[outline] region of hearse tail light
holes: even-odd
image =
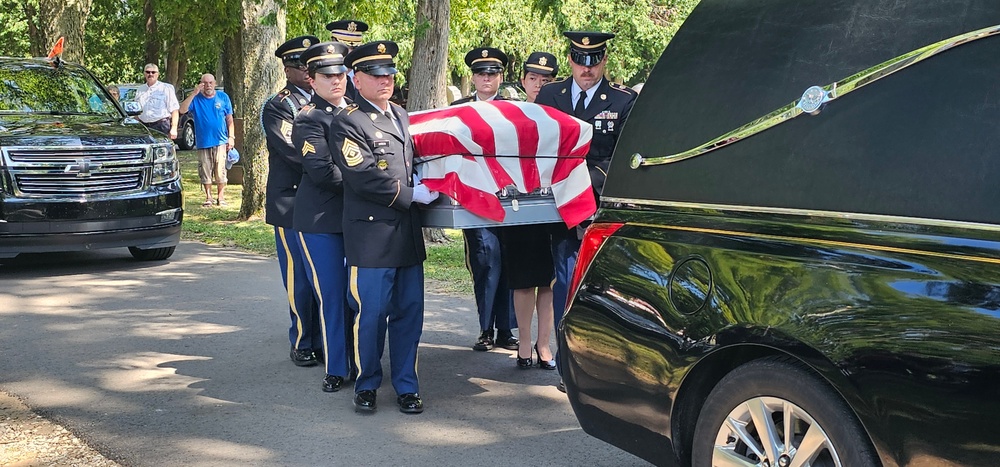
[[[594,223],[589,226],[584,235],[578,255],[569,290],[570,296],[566,303],[567,310],[572,302],[584,274],[589,268],[590,264],[606,240],[624,225],[624,223]]]

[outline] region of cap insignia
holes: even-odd
[[[353,22],[350,22],[348,25],[348,29],[347,27],[348,32],[356,32],[357,28],[357,23]]]
[[[540,57],[538,61],[538,64],[542,66],[546,66],[547,62],[547,57],[543,57],[545,56],[541,57]]]
[[[379,43],[377,47],[377,49],[378,53],[383,54],[384,54],[386,50],[386,46],[382,43]]]
[[[327,53],[332,54],[335,52],[336,48],[331,44],[332,45],[328,45],[326,49]]]
[[[483,49],[481,53],[482,57],[484,58],[488,57],[489,54],[487,50]]]
[[[387,160],[381,159],[377,162],[377,167],[382,170],[386,170],[388,166]]]
[[[588,37],[584,37],[581,42],[584,45],[590,45],[590,38]]]
[[[302,44],[303,47],[308,47],[312,44],[311,43],[310,39],[306,38],[307,39],[303,39]]]
[[[606,100],[607,97],[606,94],[601,94],[600,97],[601,101]]]

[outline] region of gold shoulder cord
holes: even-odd
[[[963,44],[997,34],[1000,30],[1000,25],[996,25],[940,41],[892,59],[846,78],[823,87],[813,86],[805,90],[800,99],[702,145],[686,151],[666,156],[647,158],[638,153],[631,155],[630,166],[633,170],[643,166],[661,165],[673,163],[696,157],[753,136],[804,113],[814,115],[819,113],[822,105],[838,98],[902,69]]]

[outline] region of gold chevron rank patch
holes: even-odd
[[[291,133],[292,135],[292,124],[287,121],[282,120],[280,131],[286,142],[290,145],[292,144]]]
[[[310,142],[306,141],[303,144],[302,149],[302,153],[303,157],[310,153],[315,153],[315,148]]]
[[[346,164],[350,167],[358,166],[363,160],[359,145],[351,139],[346,139],[342,147],[342,151]]]

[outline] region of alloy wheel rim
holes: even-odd
[[[826,431],[803,409],[787,400],[775,397],[756,397],[740,404],[730,412],[717,433],[712,458],[712,465],[718,467],[820,467],[843,467],[841,460]]]

